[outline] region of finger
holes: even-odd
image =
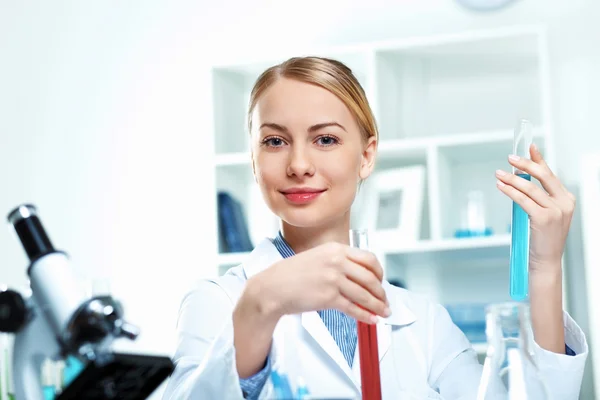
[[[364,322],[368,324],[376,324],[378,319],[377,316],[366,310],[360,307],[348,299],[342,296],[340,296],[338,301],[334,308],[359,321]]]
[[[379,299],[387,303],[387,297],[380,280],[378,278],[372,271],[348,259],[344,266],[344,274],[352,281],[358,284],[369,291],[373,295]]]
[[[529,216],[535,215],[543,208],[535,202],[529,197],[523,193],[511,186],[506,184],[499,180],[497,182],[497,187],[506,195],[510,198],[522,208]]]
[[[348,247],[346,254],[347,258],[354,262],[359,264],[371,270],[380,281],[383,279],[383,269],[380,264],[376,256],[372,252],[361,249],[350,247]]]
[[[566,192],[567,192],[567,190],[562,183],[554,174],[551,169],[547,164],[541,152],[535,143],[532,143],[530,150],[531,160],[538,164],[539,165],[544,169],[545,169],[557,179],[558,183],[562,189]]]
[[[520,176],[500,170],[496,170],[496,177],[502,182],[511,186],[529,197],[539,205],[542,207],[547,208],[555,206],[555,204],[551,197],[543,190],[529,180]]]
[[[387,306],[382,300],[377,298],[364,288],[356,283],[346,279],[340,285],[340,293],[352,302],[376,315],[385,316],[386,312]]]
[[[514,155],[509,155],[509,163],[517,169],[529,174],[538,180],[546,191],[552,196],[559,195],[563,190],[562,185],[558,179],[548,167],[547,165],[543,166],[532,160]]]
[[[557,178],[562,189],[564,193],[556,196],[558,203],[566,209],[572,208],[574,205],[575,199],[573,194],[569,192],[562,182]],[[530,153],[532,158],[532,160],[551,171],[544,159],[538,147],[534,144],[532,144]]]
[[[535,162],[541,166],[550,170],[550,169],[542,155],[541,152],[537,146],[533,143],[532,143],[529,150],[531,158],[531,160]]]

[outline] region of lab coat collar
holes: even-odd
[[[402,298],[401,293],[402,289],[395,287],[385,280],[381,283],[387,295],[392,313],[389,317],[381,319],[385,324],[397,326],[409,325],[416,321],[416,316],[406,304]]]
[[[269,238],[265,238],[258,244],[250,254],[247,260],[244,262],[243,267],[246,279],[249,279],[267,268],[276,262],[283,259],[283,258],[275,246]]]

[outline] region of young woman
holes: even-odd
[[[382,279],[383,270],[373,253],[349,247],[350,209],[361,181],[367,179],[374,169],[378,140],[376,124],[363,90],[348,67],[328,58],[294,58],[263,72],[252,91],[248,116],[254,177],[268,206],[281,220],[279,234],[258,244],[245,263],[219,278],[203,281],[182,303],[178,325],[179,343],[174,359],[176,366],[163,398],[168,399],[274,399],[270,370],[284,369],[294,385],[301,377],[313,398],[360,399],[361,388],[355,320],[377,324],[382,390],[384,399],[475,399],[482,369],[467,339],[451,320],[444,308],[404,289],[394,287]],[[532,145],[531,160],[509,157],[508,162],[539,180],[545,190],[508,172],[496,171],[497,189],[522,206],[531,218],[530,257],[530,302],[535,354],[544,377],[556,399],[577,399],[588,349],[583,332],[562,309],[562,274],[561,257],[576,201],[547,166],[540,152]]]

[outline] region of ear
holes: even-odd
[[[361,158],[361,164],[359,172],[359,179],[363,180],[367,179],[373,171],[375,164],[376,155],[377,149],[377,140],[375,136],[371,136],[368,141],[362,153]]]

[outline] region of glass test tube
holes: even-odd
[[[382,396],[381,391],[377,331],[376,325],[366,323],[357,321],[357,329],[362,391],[362,400],[381,400]],[[366,250],[369,250],[368,241],[368,232],[365,230],[350,230],[350,246]]]
[[[528,272],[529,250],[529,236],[530,232],[529,217],[527,214],[517,203],[513,202],[512,209],[511,243],[510,260],[510,295],[513,300],[518,301],[525,300],[528,295]],[[532,143],[532,126],[530,122],[522,119],[514,130],[513,154],[523,158],[530,158],[530,147]],[[519,170],[513,167],[513,173],[522,178],[530,181],[531,177],[528,173]]]

